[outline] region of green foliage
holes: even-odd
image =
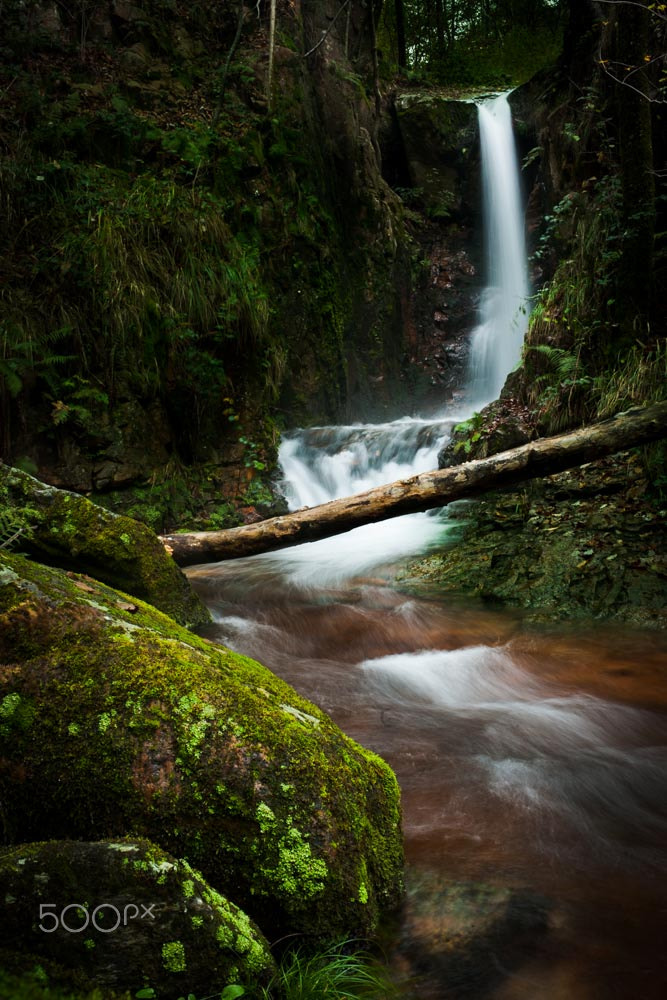
[[[205,997],[197,997],[192,993],[178,1000],[234,1000],[238,998],[251,996],[257,1000],[343,1000],[389,1000],[399,996],[398,988],[393,984],[384,968],[367,952],[357,950],[357,942],[348,940],[332,944],[319,951],[314,951],[301,947],[288,951],[282,959],[268,986],[251,988],[236,984],[227,985],[222,991]]]
[[[596,418],[595,387],[599,374],[618,366],[614,343],[617,270],[623,236],[620,181],[615,171],[586,182],[581,192],[566,195],[545,219],[546,226],[535,256],[545,262],[559,254],[560,259],[552,279],[538,295],[532,311],[524,354],[528,404],[537,407],[546,432],[555,433],[565,427]]]
[[[595,390],[596,402],[596,415],[600,419],[610,416],[632,406],[662,400],[667,393],[667,343],[658,340],[653,344],[646,345],[639,343],[629,350],[614,368],[602,373],[596,380]]]
[[[405,30],[409,63],[407,78],[412,82],[467,86],[511,86],[524,82],[545,66],[552,64],[558,55],[562,44],[562,27],[555,4],[545,0],[527,0],[523,2],[499,2],[492,5],[476,0],[464,0],[451,6],[404,4]],[[386,77],[398,66],[396,8],[390,4],[383,7],[378,33],[379,43],[383,53],[383,72]]]
[[[12,507],[0,509],[0,550],[14,550],[19,546],[21,539],[29,539],[33,531],[33,527],[30,522],[29,511]]]
[[[51,387],[57,383],[57,371],[73,359],[73,355],[61,354],[53,350],[53,345],[60,343],[68,337],[68,328],[25,330],[16,322],[0,320],[0,400],[4,394],[15,398],[23,390],[26,379],[30,377],[43,377]]]
[[[550,406],[557,406],[565,415],[568,422],[576,406],[578,395],[584,390],[588,391],[594,385],[594,379],[583,367],[580,351],[576,353],[546,344],[527,345],[526,351],[534,351],[541,355],[547,362],[549,372],[538,375],[533,384],[533,392],[538,395],[536,401],[543,410],[548,410]]]
[[[335,1000],[354,1000],[364,998],[368,1000],[388,1000],[399,995],[397,988],[392,984],[385,970],[366,953],[354,950],[356,942],[344,941],[314,953],[298,948],[288,953],[281,963],[269,986],[264,988],[258,996],[263,1000],[321,1000],[325,997]]]
[[[102,989],[94,988],[90,989],[50,984],[48,975],[41,965],[34,965],[30,970],[26,959],[26,971],[21,973],[14,973],[0,969],[0,994],[4,1000],[108,1000],[108,992]]]
[[[466,456],[470,454],[474,446],[482,437],[484,430],[484,418],[483,414],[479,412],[475,412],[472,416],[465,421],[458,423],[453,429],[453,435],[457,439],[453,449],[457,453],[463,452]]]

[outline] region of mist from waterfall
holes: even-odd
[[[510,105],[505,94],[479,105],[478,110],[482,162],[483,208],[487,281],[480,304],[478,324],[471,336],[468,384],[468,396],[471,405],[477,410],[498,397],[507,376],[518,363],[528,322],[528,283],[523,211],[519,177],[519,168],[514,139]]]

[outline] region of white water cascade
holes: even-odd
[[[511,110],[505,94],[479,105],[478,112],[481,146],[487,282],[480,305],[478,325],[472,334],[469,370],[469,397],[472,407],[478,409],[497,398],[507,376],[519,360],[528,320],[528,284],[523,212],[519,180],[519,170],[512,126]]]
[[[322,427],[296,431],[283,438],[280,449],[280,463],[284,474],[286,495],[292,510],[347,496],[437,467],[437,452],[456,421],[454,417],[428,420],[406,417],[388,423]],[[448,526],[433,512],[405,516],[364,526],[331,538],[301,545],[263,558],[282,568],[292,582],[330,585],[369,571],[375,567],[424,551],[440,542]]]

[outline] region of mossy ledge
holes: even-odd
[[[210,621],[209,614],[184,575],[168,555],[154,533],[143,524],[130,518],[111,513],[79,495],[44,484],[26,473],[0,463],[0,504],[8,518],[12,514],[21,536],[20,545],[43,562],[88,574],[151,604],[184,625],[197,626]]]
[[[325,936],[373,933],[382,911],[395,906],[401,898],[403,857],[398,783],[383,760],[346,737],[321,710],[301,697],[261,665],[196,636],[151,607],[88,578],[35,564],[19,555],[0,554],[0,830],[6,844],[49,838],[97,839],[127,835],[147,837],[202,872],[203,877],[248,913],[271,940],[288,933]]]

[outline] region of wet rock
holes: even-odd
[[[411,183],[419,192],[428,214],[443,218],[460,214],[470,199],[470,156],[477,134],[477,110],[473,102],[455,101],[430,93],[406,93],[397,95],[395,105],[398,122],[405,150]]]
[[[4,949],[55,963],[64,971],[65,984],[72,973],[86,977],[99,988],[135,992],[149,987],[163,997],[176,997],[191,991],[200,996],[221,990],[229,983],[255,984],[268,977],[275,966],[266,940],[250,918],[209,885],[186,861],[178,860],[143,838],[127,838],[94,842],[57,841],[23,844],[4,851],[0,857],[0,936]]]
[[[438,455],[438,468],[448,468],[464,462],[487,457],[526,444],[538,436],[534,418],[528,410],[508,395],[490,404],[472,418],[456,426],[450,438]]]
[[[523,489],[487,494],[483,499],[450,505],[450,516],[459,529],[442,552],[411,563],[401,577],[417,587],[426,581],[443,592],[472,596],[493,603],[522,608],[535,620],[565,620],[592,616],[631,624],[666,628],[665,580],[667,576],[667,512],[657,496],[651,494],[645,471],[637,454],[626,453],[527,484]]]
[[[147,837],[175,856],[186,858],[214,886],[243,908],[272,939],[291,933],[331,937],[372,933],[382,912],[397,905],[401,896],[403,854],[398,786],[391,770],[379,757],[355,744],[321,711],[261,665],[196,636],[138,599],[129,606],[125,595],[85,577],[64,573],[0,551],[0,767],[1,837],[7,844],[52,837],[87,840],[128,835]]]
[[[142,42],[137,42],[122,52],[119,62],[121,69],[128,75],[133,76],[146,74],[152,62],[152,57],[146,46]]]
[[[62,42],[66,37],[66,33],[58,11],[58,7],[56,3],[48,3],[36,7],[32,15],[34,19],[34,25],[36,33],[44,35],[50,40],[56,42]]]
[[[407,872],[404,922],[399,949],[415,973],[428,973],[430,978],[437,977],[447,991],[446,996],[476,995],[502,978],[506,968],[520,959],[526,944],[547,930],[550,904],[545,898],[529,891],[475,883],[455,882],[434,873],[415,872]]]

